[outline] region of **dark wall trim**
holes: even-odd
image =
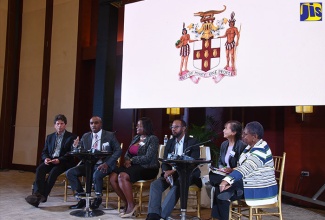
[[[44,142],[46,135],[47,114],[48,102],[48,91],[49,87],[50,69],[51,42],[52,32],[53,9],[53,0],[46,0],[46,5],[45,24],[44,45],[43,58],[42,81],[41,101],[40,106],[39,130],[38,145],[36,164],[39,164],[40,157],[44,146]],[[54,114],[52,117],[54,118]]]
[[[103,121],[103,128],[106,130],[112,130],[113,112],[114,106],[114,88],[116,72],[116,56],[118,13],[118,9],[111,5],[104,2],[99,4],[98,21],[96,60],[94,92],[93,110],[93,114],[102,117]]]
[[[11,170],[17,170],[24,171],[35,172],[36,168],[36,166],[28,165],[13,164],[11,168]]]
[[[7,30],[6,41],[5,57],[4,72],[3,89],[1,113],[0,128],[0,168],[3,169],[11,168],[13,155],[14,137],[15,132],[16,112],[18,91],[19,73],[20,54],[21,42],[22,16],[23,1],[17,0],[9,0],[8,5]]]

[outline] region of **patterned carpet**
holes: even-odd
[[[26,220],[49,219],[53,220],[60,219],[81,219],[81,217],[77,217],[70,215],[71,210],[69,210],[69,206],[76,204],[76,199],[69,194],[67,203],[63,201],[63,186],[55,186],[52,191],[51,194],[46,203],[41,203],[38,209],[26,203],[24,198],[31,194],[31,186],[34,179],[34,173],[30,172],[22,172],[15,170],[0,171],[0,207],[1,215],[0,219],[9,220],[19,220],[23,219]],[[283,204],[283,214],[285,220],[324,220],[325,216],[309,210],[287,204]],[[113,201],[108,209],[99,208],[105,212],[104,215],[97,217],[92,217],[91,219],[101,220],[106,219],[122,219],[117,215],[119,214],[116,209],[116,205]],[[210,209],[202,209],[202,219],[208,219],[210,216]],[[279,219],[274,217],[265,217],[266,220]],[[141,217],[134,217],[134,219],[145,219],[145,214]],[[173,217],[177,216],[178,210],[173,211]],[[190,215],[196,215],[193,211]]]

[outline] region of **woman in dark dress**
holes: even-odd
[[[158,156],[159,141],[157,137],[153,133],[153,128],[152,121],[148,118],[144,117],[139,120],[137,124],[136,129],[137,135],[133,139],[124,157],[124,165],[120,167],[115,169],[110,176],[110,182],[113,188],[117,194],[125,204],[124,210],[119,216],[123,218],[128,218],[133,216],[137,208],[134,202],[133,194],[132,189],[132,184],[140,180],[147,180],[156,178],[158,174],[160,165],[158,160]]]

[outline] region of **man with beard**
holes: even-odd
[[[148,211],[147,220],[158,220],[162,218],[167,219],[170,215],[174,208],[180,196],[180,186],[178,178],[178,174],[176,170],[169,164],[163,163],[161,166],[162,172],[161,177],[151,183],[150,189]],[[168,141],[166,145],[164,150],[164,154],[163,158],[166,160],[169,154],[173,154],[182,155],[184,151],[185,154],[196,159],[200,157],[200,151],[199,146],[192,146],[198,144],[197,140],[188,136],[186,133],[186,121],[178,119],[173,121],[171,128],[173,138]],[[200,177],[200,171],[197,167],[191,174],[191,180],[190,184],[195,184],[201,188],[202,184]],[[161,205],[162,197],[163,192],[170,186],[170,190],[164,200]]]

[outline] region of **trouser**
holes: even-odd
[[[159,215],[163,218],[165,219],[170,215],[174,208],[180,196],[180,191],[179,182],[178,180],[174,182],[174,184],[170,189],[162,204],[161,205],[163,191],[164,192],[170,186],[166,181],[164,177],[161,177],[151,183],[150,188],[149,198],[148,213],[155,213]]]
[[[211,172],[209,175],[211,184],[215,187],[215,191],[211,213],[211,216],[220,220],[228,220],[229,218],[229,213],[230,201],[222,200],[221,200],[216,197],[220,194],[219,185],[220,183],[224,177],[216,176],[218,174],[211,175]],[[234,194],[235,195],[230,198],[231,201],[237,200],[243,198],[243,195],[239,196],[236,195],[235,191],[238,189],[243,190],[243,184],[242,180],[241,180],[232,184],[232,186],[226,190],[225,191],[225,192],[229,192]]]
[[[86,172],[86,169],[85,165],[79,165],[77,166],[72,168],[66,171],[66,175],[72,190],[76,191],[76,192],[80,193],[84,192],[84,190],[78,177],[85,176]],[[96,169],[101,164],[96,164],[94,168],[93,177],[93,181],[95,189],[96,194],[102,194],[103,184],[103,178],[109,174],[111,173],[111,169],[109,168],[106,174]]]
[[[59,175],[66,171],[66,170],[72,166],[67,165],[69,164],[61,163],[56,165],[54,164],[44,165],[46,164],[42,163],[36,168],[35,180],[33,186],[33,193],[37,192],[46,197],[50,194],[50,192],[54,185]],[[46,179],[46,174],[49,174],[47,178]]]

